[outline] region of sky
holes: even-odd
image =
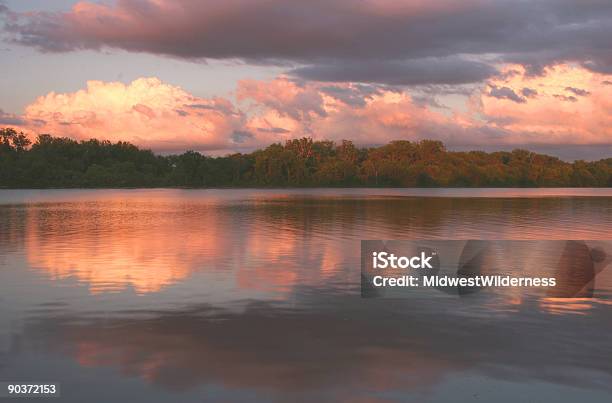
[[[501,150],[525,148],[567,159],[598,159],[612,156],[612,27],[612,2],[605,0],[314,0],[303,2],[276,0],[133,0],[84,1],[0,0],[0,126],[16,127],[34,137],[42,132],[77,139],[95,138],[128,141],[161,153],[195,150],[211,154],[248,151],[301,136],[337,141],[348,139],[363,147],[395,140],[439,139],[451,149]]]

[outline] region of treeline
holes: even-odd
[[[319,187],[327,186],[416,187],[612,187],[612,158],[593,162],[577,161],[569,163],[553,157],[522,150],[488,153],[480,151],[462,152],[447,151],[441,142],[429,140],[416,142],[394,141],[381,147],[358,148],[351,142],[314,141],[308,138],[289,140],[284,144],[273,144],[266,148],[247,154],[238,153],[222,157],[210,157],[191,150],[179,155],[162,156],[125,142],[114,143],[96,140],[80,141],[41,134],[33,144],[24,134],[11,129],[0,129],[0,187],[10,188],[85,187]]]

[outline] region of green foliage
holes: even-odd
[[[210,157],[191,150],[179,155],[160,156],[125,142],[112,143],[93,139],[79,142],[70,139],[40,135],[33,145],[24,134],[11,129],[0,129],[0,187],[17,188],[80,187],[260,187],[317,186],[470,187],[612,187],[612,158],[593,162],[579,161],[568,163],[553,157],[537,154],[524,150],[488,153],[480,151],[464,152],[450,152],[439,141],[425,140],[419,142],[395,141],[380,147],[360,149],[345,139],[340,145],[330,141],[314,141],[309,138],[289,140],[284,145],[277,143],[249,154],[234,154],[222,157]]]

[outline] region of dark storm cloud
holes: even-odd
[[[578,96],[586,96],[590,95],[590,92],[587,90],[582,89],[573,87],[566,87],[565,89],[570,92]]]
[[[559,94],[555,94],[553,97],[562,101],[569,102],[576,102],[579,100],[574,96],[568,96]]]
[[[429,58],[401,61],[367,61],[351,63],[340,61],[333,64],[318,64],[294,69],[292,73],[306,79],[332,82],[347,81],[367,83],[383,82],[392,85],[458,84],[478,82],[488,78],[497,72],[491,65],[480,62],[466,60],[459,57],[446,57],[444,58]]]
[[[25,124],[25,122],[23,119],[16,115],[4,112],[1,108],[0,110],[0,125],[6,125],[19,126]]]
[[[356,107],[362,107],[366,104],[366,100],[374,95],[382,93],[382,89],[378,86],[374,86],[366,84],[359,84],[350,87],[340,86],[335,86],[333,85],[321,87],[320,91],[327,95],[337,99],[348,105]]]
[[[529,98],[537,96],[538,94],[537,90],[525,87],[525,88],[522,89],[521,93],[524,97]]]
[[[304,3],[278,0],[233,0],[222,2],[210,0],[118,0],[110,4],[80,3],[72,11],[61,13],[39,12],[19,14],[6,12],[4,31],[12,41],[48,52],[111,48],[165,55],[188,59],[237,59],[253,63],[293,64],[299,66],[293,73],[310,79],[373,82],[394,84],[478,82],[492,73],[491,62],[521,62],[535,75],[550,63],[573,61],[598,72],[612,72],[612,0],[441,0],[425,2],[414,0],[395,1],[389,0],[312,0]]]
[[[215,109],[214,105],[202,104],[186,104],[185,107],[195,109],[213,110]]]
[[[233,142],[238,143],[244,143],[244,142],[254,138],[253,134],[247,131],[235,130],[232,134],[231,138]]]
[[[526,99],[520,96],[509,87],[497,87],[493,86],[490,91],[488,95],[495,98],[502,99],[507,99],[519,103],[525,103]]]
[[[216,102],[209,104],[198,103],[190,104],[186,104],[182,106],[189,109],[201,110],[212,111],[216,111],[228,114],[233,114],[236,112],[232,109],[232,105],[225,102]],[[186,115],[181,115],[184,116]]]
[[[259,127],[258,129],[257,127],[257,131],[266,133],[283,134],[289,133],[290,131],[286,129],[278,127],[274,127],[270,128]]]

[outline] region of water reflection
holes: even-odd
[[[360,299],[359,292],[360,239],[607,239],[612,227],[612,197],[517,197],[513,194],[490,198],[480,190],[477,197],[419,197],[393,192],[387,195],[352,191],[342,197],[330,191],[311,191],[308,195],[287,191],[82,191],[0,194],[0,380],[12,374],[37,372],[40,378],[67,382],[66,401],[85,401],[70,384],[76,373],[43,366],[52,359],[78,366],[79,384],[99,382],[110,395],[92,401],[126,400],[114,389],[120,382],[112,376],[143,381],[133,388],[144,401],[155,401],[163,389],[180,401],[201,401],[201,396],[180,394],[213,385],[219,401],[241,400],[230,393],[245,393],[254,401],[355,401],[359,398],[388,398],[390,393],[404,401],[441,401],[454,395],[435,396],[451,378],[467,389],[473,375],[489,386],[501,380],[532,387],[543,393],[565,385],[574,385],[585,399],[612,395],[611,321],[612,270],[599,270],[610,259],[589,248],[594,267],[578,282],[584,286],[569,298],[525,293],[514,289],[501,293],[485,290],[460,297],[433,290],[402,300]],[[576,284],[572,270],[560,270],[559,277],[566,276],[570,285]]]
[[[208,248],[211,252],[224,246],[217,244],[224,239],[216,237],[210,229],[193,234],[193,223],[179,217],[175,220],[170,211],[145,205],[123,205],[119,202],[106,203],[62,204],[28,209],[25,232],[25,246],[30,267],[46,271],[54,279],[73,277],[88,284],[92,293],[116,291],[131,287],[138,293],[156,292],[166,286],[186,278],[194,268],[194,264],[202,255],[202,248]],[[213,226],[218,217],[211,214],[205,221]]]
[[[89,285],[91,293],[116,292],[130,287],[140,294],[160,291],[164,287],[185,280],[195,271],[231,271],[239,288],[253,288],[285,294],[296,284],[319,284],[339,275],[357,283],[355,273],[346,271],[342,264],[355,252],[358,239],[465,238],[501,238],[592,239],[606,234],[611,222],[610,205],[607,198],[585,199],[538,199],[360,198],[295,198],[283,196],[245,200],[204,199],[200,201],[172,197],[160,200],[137,199],[124,201],[119,192],[113,200],[36,204],[2,209],[2,220],[8,231],[4,232],[0,247],[6,248],[24,243],[30,266],[45,271],[54,279],[75,278]]]
[[[612,364],[607,358],[612,351],[608,336],[612,330],[608,307],[592,305],[589,317],[551,316],[534,306],[512,315],[487,312],[474,303],[472,315],[455,306],[455,300],[449,297],[437,301],[435,305],[419,299],[390,305],[382,300],[360,300],[329,290],[302,289],[299,294],[308,296],[308,309],[291,309],[270,303],[253,301],[240,313],[224,312],[206,305],[186,307],[178,311],[134,314],[132,318],[95,320],[71,315],[33,319],[24,330],[25,344],[46,350],[51,349],[74,358],[84,367],[114,367],[127,376],[139,376],[151,383],[174,389],[182,389],[205,383],[222,384],[229,387],[272,391],[279,401],[292,401],[316,391],[330,401],[339,397],[334,393],[352,393],[353,398],[366,391],[394,390],[425,394],[445,378],[455,373],[483,374],[490,377],[519,382],[551,382],[591,388],[611,391]],[[576,337],[589,337],[584,344]],[[337,391],[336,385],[343,385],[343,391]]]
[[[555,279],[555,286],[547,288],[547,295],[554,298],[592,298],[595,288],[595,278],[612,260],[612,241],[596,241],[589,246],[587,242],[578,240],[556,241],[533,241],[529,242],[515,241],[502,241],[470,240],[465,243],[457,265],[457,277],[471,278],[486,275],[504,274],[518,276],[534,275],[547,276]],[[458,291],[460,295],[468,294],[482,290],[487,287],[459,287]]]

